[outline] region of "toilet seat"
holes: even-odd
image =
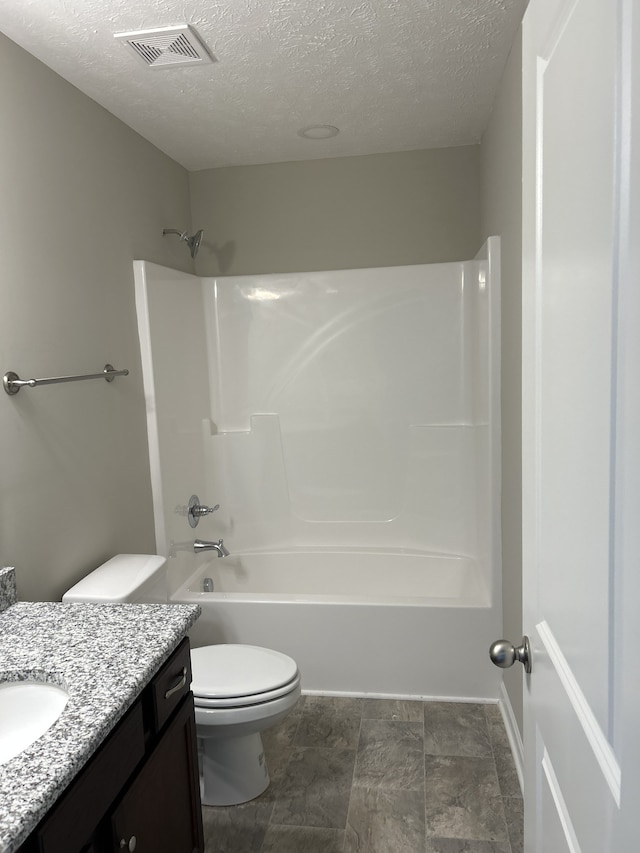
[[[300,683],[300,674],[298,671],[295,678],[287,684],[269,691],[264,692],[242,697],[233,697],[223,698],[221,697],[214,699],[199,696],[194,693],[194,703],[196,707],[205,708],[225,708],[242,707],[264,703],[285,696],[295,690]]]
[[[192,677],[191,688],[196,706],[204,708],[219,708],[242,707],[271,701],[292,692],[299,685],[300,675],[295,660],[281,653],[267,648],[238,644],[220,644],[191,649]]]

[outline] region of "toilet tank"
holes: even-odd
[[[106,603],[165,603],[167,599],[167,574],[166,558],[156,555],[132,554],[119,554],[101,565],[76,584],[62,596],[62,601],[66,603],[79,602]]]

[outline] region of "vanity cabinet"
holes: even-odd
[[[192,698],[184,701],[168,725],[160,741],[110,815],[110,850],[134,849],[172,853],[194,853],[203,849],[201,835],[197,834],[201,826],[200,797],[196,803],[189,782],[193,774],[190,744],[195,741]]]
[[[119,853],[136,850],[141,853],[202,853],[204,848],[200,800],[193,697],[189,690],[191,678],[189,643],[186,637],[110,735],[20,849],[20,853]]]

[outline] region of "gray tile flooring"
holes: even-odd
[[[499,710],[493,705],[305,696],[281,725],[264,733],[263,738],[272,785],[257,800],[235,807],[203,807],[206,853],[523,853],[523,805],[518,780]]]

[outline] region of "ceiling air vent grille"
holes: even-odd
[[[155,68],[211,63],[216,60],[209,52],[192,28],[188,25],[175,26],[131,32],[115,34],[115,38],[122,41],[147,67]]]

